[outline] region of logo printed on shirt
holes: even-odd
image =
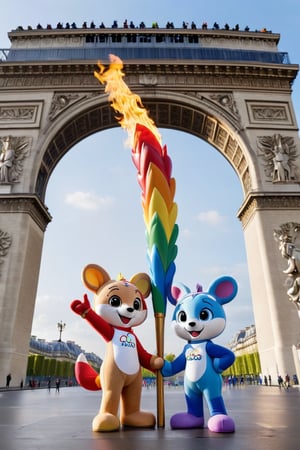
[[[188,351],[186,355],[186,359],[189,361],[196,360],[201,360],[202,358],[202,356],[199,350],[197,349],[192,349]]]
[[[135,343],[132,338],[132,337],[129,333],[126,335],[121,335],[120,338],[121,346],[135,348]]]

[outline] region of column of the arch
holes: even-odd
[[[25,376],[28,358],[29,342],[35,303],[44,234],[45,229],[51,218],[47,210],[36,196],[9,196],[1,195],[0,200],[0,229],[10,240],[10,244],[0,266],[0,386],[4,385],[8,372],[12,375],[11,386],[17,386]]]
[[[300,195],[279,195],[273,194],[251,195],[244,203],[239,214],[243,224],[252,296],[256,327],[258,345],[263,375],[270,374],[275,382],[279,372],[282,376],[287,373],[292,374],[297,373],[292,347],[298,343],[300,332],[300,323],[297,311],[294,305],[288,300],[287,291],[285,284],[286,276],[283,272],[285,263],[281,255],[273,236],[274,230],[287,221],[299,222]]]

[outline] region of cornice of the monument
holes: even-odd
[[[270,210],[271,211],[280,209],[289,211],[292,210],[300,210],[300,199],[298,189],[294,192],[289,193],[267,192],[259,193],[251,192],[248,194],[239,210],[237,215],[241,222],[244,229],[248,223],[253,216],[255,212],[260,211]],[[299,186],[299,183],[296,185]]]
[[[47,208],[38,196],[31,194],[15,195],[10,194],[6,195],[1,195],[0,202],[0,213],[4,214],[7,213],[15,214],[17,213],[28,214],[34,221],[39,227],[43,231],[45,231],[47,225],[52,219],[52,218]]]
[[[214,86],[228,86],[228,88],[246,88],[272,90],[290,90],[291,86],[297,75],[299,69],[299,65],[260,64],[223,62],[217,61],[196,61],[184,60],[178,61],[164,60],[159,62],[139,60],[140,61],[124,61],[124,70],[128,83],[132,85],[143,84],[140,79],[141,75],[153,75],[157,77],[154,83],[150,83],[151,86],[178,86],[178,77],[185,77],[179,82],[186,84],[184,89],[188,89],[190,83],[186,83],[188,79],[193,78],[192,89],[196,86],[203,88]],[[27,86],[38,88],[53,88],[58,84],[70,87],[80,85],[85,88],[99,90],[99,84],[93,75],[96,68],[96,61],[78,61],[66,62],[58,61],[40,62],[3,62],[0,66],[0,88],[11,89],[23,89]]]

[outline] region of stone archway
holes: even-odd
[[[289,302],[285,284],[285,257],[294,249],[280,252],[274,234],[298,249],[298,232],[300,200],[300,145],[297,125],[291,98],[291,83],[298,71],[298,66],[278,64],[244,64],[216,62],[204,65],[194,61],[179,63],[171,70],[168,62],[134,63],[125,65],[127,80],[132,89],[139,94],[158,128],[169,128],[188,132],[204,140],[221,152],[237,173],[244,193],[244,200],[238,213],[244,232],[258,342],[263,372],[269,374],[275,379],[278,373],[299,373],[299,364],[294,351],[300,323],[293,302]],[[9,372],[15,373],[15,379],[23,379],[26,368],[29,338],[34,307],[44,233],[51,217],[44,202],[49,177],[64,154],[83,138],[95,132],[118,126],[105,95],[93,77],[94,66],[90,63],[67,62],[17,63],[9,61],[0,66],[0,138],[13,153],[13,163],[2,176],[0,186],[1,299],[0,356],[0,380]],[[296,224],[296,235],[286,237],[278,231],[294,228],[288,224]],[[281,170],[278,148],[283,151],[287,166]],[[296,271],[290,274],[297,290]],[[262,36],[262,42],[274,36]]]
[[[249,167],[239,141],[236,137],[231,124],[220,120],[217,115],[213,116],[213,112],[208,113],[203,109],[199,109],[199,101],[187,104],[185,97],[176,96],[171,99],[148,99],[146,94],[143,98],[145,107],[155,122],[158,128],[170,128],[190,133],[206,141],[219,150],[232,165],[240,179],[245,194],[251,189]],[[35,190],[41,199],[44,199],[48,179],[54,167],[68,150],[85,136],[87,131],[91,134],[95,132],[118,126],[112,110],[105,100],[103,103],[92,107],[75,116],[62,127],[50,142],[44,153],[36,184]],[[230,119],[234,124],[234,116]],[[229,99],[228,95],[224,96]]]

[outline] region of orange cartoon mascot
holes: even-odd
[[[94,417],[92,427],[93,431],[114,431],[120,429],[120,426],[139,427],[155,427],[155,417],[151,412],[140,411],[140,404],[142,388],[142,376],[141,367],[154,371],[160,369],[163,364],[163,359],[147,352],[140,343],[132,328],[143,323],[147,316],[147,307],[144,299],[150,295],[151,289],[150,277],[144,273],[137,274],[128,281],[124,279],[112,280],[106,271],[100,266],[93,264],[88,264],[83,270],[82,276],[85,286],[95,294],[94,308],[91,308],[88,296],[84,294],[84,300],[74,300],[71,304],[71,309],[87,321],[103,338],[107,344],[106,353],[100,371],[100,376],[87,362],[83,354],[78,357],[75,368],[75,374],[78,382],[82,387],[92,390],[102,390],[102,399],[99,413]],[[120,405],[120,415],[118,415]]]

